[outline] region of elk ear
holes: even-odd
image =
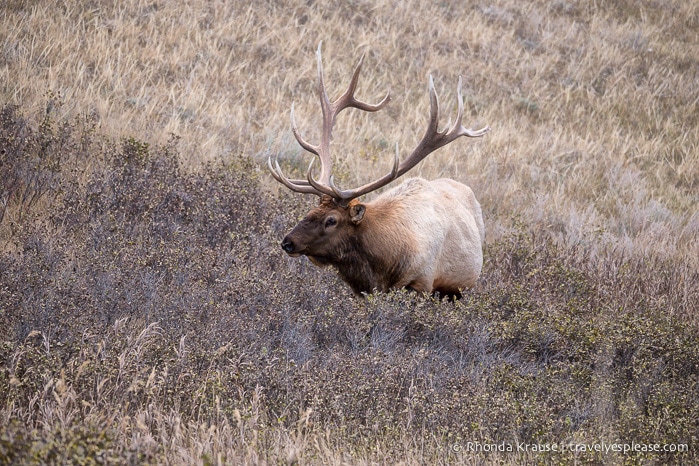
[[[362,220],[366,210],[365,205],[358,203],[350,206],[349,211],[350,219],[352,223],[356,225],[360,223]]]

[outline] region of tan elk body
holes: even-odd
[[[432,152],[461,136],[478,137],[489,131],[488,127],[475,131],[460,126],[463,113],[460,80],[458,90],[459,109],[455,123],[448,130],[437,131],[439,108],[433,83],[430,76],[431,113],[427,131],[414,151],[400,164],[397,147],[392,171],[379,179],[353,190],[342,190],[337,187],[332,176],[332,160],[329,149],[332,130],[337,114],[343,109],[352,107],[371,112],[378,111],[390,101],[389,94],[376,106],[356,100],[354,96],[362,61],[357,65],[348,89],[335,102],[330,102],[325,90],[319,44],[317,53],[319,88],[323,113],[323,135],[320,145],[311,145],[300,136],[292,115],[293,132],[300,145],[321,160],[321,174],[317,181],[313,175],[314,158],[309,167],[305,180],[291,180],[285,177],[277,161],[269,160],[269,167],[275,179],[294,191],[320,195],[320,203],[282,240],[282,248],[291,256],[305,255],[317,266],[333,265],[356,294],[406,287],[421,292],[430,292],[459,297],[461,291],[474,286],[480,274],[483,260],[484,227],[480,205],[469,187],[452,179],[425,180],[421,178],[412,178],[366,203],[359,202],[356,198],[378,189],[404,174]]]

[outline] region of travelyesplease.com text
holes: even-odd
[[[452,444],[452,450],[456,452],[481,452],[485,453],[512,452],[520,452],[545,453],[549,452],[602,453],[620,453],[625,454],[647,452],[665,453],[670,452],[680,453],[689,451],[688,444],[639,443],[635,442],[627,443],[612,443],[596,442],[588,443],[566,442],[540,443],[510,442],[492,443],[470,442]]]

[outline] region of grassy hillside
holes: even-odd
[[[267,3],[219,2],[8,1],[0,10],[0,463],[304,464],[679,463],[696,463],[699,432],[699,212],[699,6],[691,2],[518,2],[414,4],[410,2]],[[277,188],[263,165],[269,154],[280,153],[288,171],[303,168],[308,160],[290,136],[288,112],[294,102],[299,125],[309,141],[319,138],[314,52],[321,38],[330,94],[343,88],[359,55],[367,53],[358,95],[372,102],[390,88],[394,101],[379,114],[346,113],[340,117],[333,147],[343,185],[362,183],[387,171],[396,140],[405,155],[422,135],[428,114],[427,77],[432,73],[443,107],[443,123],[455,112],[456,81],[463,75],[467,125],[490,124],[494,130],[481,140],[460,140],[430,156],[414,172],[426,177],[449,176],[471,185],[483,206],[488,237],[482,281],[460,303],[442,303],[403,292],[356,300],[334,274],[282,254],[278,241],[315,201]],[[537,446],[634,444],[647,451],[535,451]],[[647,444],[675,446],[688,451],[648,451]],[[488,451],[509,444],[514,452]]]

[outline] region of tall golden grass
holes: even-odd
[[[565,243],[615,243],[627,251],[662,254],[685,259],[699,257],[697,195],[699,184],[699,3],[634,1],[588,3],[569,0],[522,2],[507,0],[488,2],[312,2],[170,1],[130,0],[122,2],[59,1],[9,1],[0,10],[0,99],[42,113],[52,101],[52,111],[65,120],[86,112],[99,118],[100,130],[115,137],[132,136],[160,144],[177,134],[185,161],[194,167],[207,160],[245,154],[262,164],[270,152],[282,152],[300,168],[302,154],[290,134],[289,109],[295,103],[300,128],[311,141],[319,134],[319,110],[315,93],[315,49],[322,38],[329,92],[341,91],[359,55],[368,53],[358,94],[369,101],[390,88],[394,100],[386,110],[372,116],[351,111],[340,118],[333,145],[343,183],[351,186],[387,171],[395,141],[406,154],[421,136],[428,115],[427,78],[433,74],[443,107],[443,124],[454,111],[457,76],[463,76],[467,112],[465,124],[490,124],[494,131],[481,141],[461,141],[439,151],[413,171],[426,177],[451,176],[472,185],[485,208],[492,240],[516,218],[547,230]]]

